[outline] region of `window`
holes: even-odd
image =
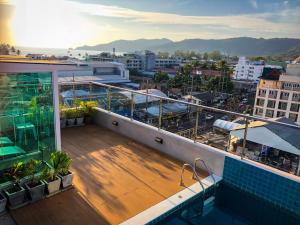
[[[263,113],[263,109],[261,108],[256,108],[256,115],[262,115]]]
[[[289,117],[292,121],[296,122],[298,118],[298,115],[293,113],[291,113],[290,112]]]
[[[264,106],[264,101],[266,100],[258,98],[256,104],[256,105],[260,106]]]
[[[292,101],[300,102],[300,93],[293,93],[292,97]]]
[[[279,111],[277,113],[277,117],[284,117],[285,116],[285,112]]]
[[[279,102],[278,109],[285,110],[287,109],[287,103],[285,102]]]
[[[267,97],[275,99],[277,98],[277,94],[278,92],[274,90],[270,90],[269,92],[269,96]]]
[[[299,111],[299,108],[300,104],[298,104],[292,103],[290,107],[290,111],[297,112]]]
[[[289,93],[287,92],[281,92],[280,99],[284,100],[288,100],[289,96]]]
[[[276,101],[272,100],[269,100],[267,104],[267,107],[270,108],[275,108]]]
[[[273,118],[274,112],[275,111],[267,109],[266,112],[266,117],[268,117]]]
[[[259,96],[264,97],[265,97],[266,93],[266,90],[262,89],[260,89],[259,92]]]

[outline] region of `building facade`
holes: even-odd
[[[300,64],[288,64],[286,73],[280,75],[278,79],[261,78],[257,87],[254,109],[254,115],[263,117],[272,118],[285,117],[289,118],[300,125]]]
[[[233,77],[235,80],[239,80],[250,81],[258,83],[259,82],[259,78],[262,74],[265,67],[271,68],[282,69],[282,67],[281,66],[271,65],[265,65],[264,61],[251,61],[249,60],[245,57],[240,57],[237,65],[235,66],[234,71]]]

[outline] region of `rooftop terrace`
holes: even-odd
[[[178,161],[126,137],[102,127],[94,125],[88,125],[90,126],[62,129],[62,148],[71,155],[73,160],[72,169],[76,174],[74,180],[75,189],[60,194],[48,199],[27,206],[12,212],[13,217],[19,225],[44,224],[44,225],[69,224],[75,225],[90,224],[117,224],[135,215],[152,206],[173,195],[186,187],[179,186],[181,167],[183,163]],[[196,181],[191,179],[192,175],[191,171],[186,171],[184,179],[185,186],[189,186]],[[209,175],[205,172],[201,172],[199,177],[203,178]]]

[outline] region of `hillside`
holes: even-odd
[[[293,54],[300,54],[298,46],[300,45],[300,39],[282,38],[276,38],[268,39],[260,38],[238,37],[240,38],[218,39],[188,39],[176,42],[174,42],[168,39],[153,39],[123,40],[114,41],[110,43],[91,46],[83,46],[76,48],[82,50],[88,50],[111,51],[114,47],[117,52],[130,52],[149,49],[156,52],[160,51],[167,52],[174,52],[177,50],[188,51],[209,52],[217,50],[230,55],[244,55],[248,56],[257,55],[269,55],[288,54],[289,52],[293,52]]]

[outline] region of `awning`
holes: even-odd
[[[300,149],[299,149],[292,145],[288,142],[284,140],[280,137],[268,129],[264,127],[256,127],[252,128],[248,128],[246,140],[249,141],[256,143],[274,148],[297,155],[300,155]],[[244,137],[244,129],[239,129],[241,130],[234,130],[230,132],[230,135],[236,137],[243,139]]]
[[[163,114],[169,114],[173,113],[178,115],[178,114],[182,113],[186,113],[187,111],[187,106],[186,104],[174,103],[167,103],[169,104],[164,104],[162,107]],[[147,113],[153,116],[159,116],[159,106],[152,106],[147,109]]]
[[[219,119],[218,119],[214,122],[213,126],[224,130],[229,131],[236,127],[240,126],[241,124],[228,121]]]

